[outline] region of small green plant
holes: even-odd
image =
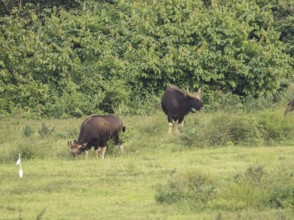
[[[23,133],[25,137],[29,137],[33,134],[33,130],[31,126],[27,125],[23,128]]]
[[[22,146],[20,150],[22,158],[25,159],[33,159],[35,156],[37,152],[29,145],[25,145],[23,146]]]
[[[46,208],[45,208],[41,210],[42,211],[38,213],[36,219],[36,220],[40,220],[43,219],[43,215],[44,216],[46,212]]]
[[[291,187],[281,188],[280,189],[273,192],[272,195],[268,201],[271,208],[294,208],[294,186]]]
[[[48,136],[54,131],[55,127],[52,128],[52,129],[48,127],[45,123],[42,123],[42,126],[40,130],[39,131],[40,136],[43,137]]]
[[[248,182],[252,185],[256,185],[255,186],[260,184],[262,180],[262,178],[266,175],[266,171],[264,170],[263,166],[258,166],[256,167],[250,166],[244,173],[240,173],[235,176],[236,183],[237,182],[243,182],[247,181]]]

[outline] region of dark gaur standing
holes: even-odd
[[[108,114],[110,115],[93,115],[90,117],[101,117],[110,123],[111,133],[110,135],[114,145],[118,145],[120,149],[122,153],[123,151],[123,144],[119,137],[119,133],[122,131],[123,132],[125,132],[126,128],[123,124],[122,120],[117,116],[113,114]]]
[[[181,124],[183,128],[184,117],[190,112],[194,110],[192,109],[200,110],[204,107],[203,106],[200,100],[200,91],[198,91],[192,94],[183,91],[176,86],[172,85],[168,85],[162,97],[161,103],[162,109],[167,116],[168,118],[169,132],[171,132],[174,126],[177,133],[178,129],[177,131],[177,124]]]
[[[112,139],[115,145],[119,145],[120,149],[123,150],[122,142],[119,138],[119,131],[125,131],[125,127],[122,122],[120,118],[114,115],[93,115],[84,120],[81,126],[80,131],[79,137],[77,141],[75,140],[72,142],[67,142],[74,156],[76,156],[84,152],[88,157],[88,150],[93,146],[95,149],[96,157],[98,158],[100,149],[101,151],[101,158],[104,159],[106,150],[106,146],[108,139]]]

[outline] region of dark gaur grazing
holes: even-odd
[[[284,113],[285,117],[287,114],[287,113],[292,112],[294,109],[294,99],[292,99],[287,105],[287,107]]]
[[[184,117],[191,111],[193,112],[193,109],[200,110],[204,107],[203,106],[200,100],[200,91],[198,91],[192,94],[183,91],[176,86],[172,85],[168,85],[162,97],[161,104],[163,112],[167,115],[168,119],[169,128],[169,132],[173,131],[172,130],[172,126],[173,128],[174,126],[177,133],[177,125],[181,123],[183,128]]]
[[[93,146],[95,148],[96,156],[98,159],[98,154],[101,147],[102,154],[101,152],[101,158],[104,159],[106,150],[106,145],[111,136],[111,128],[110,123],[101,117],[90,117],[86,119],[85,119],[81,126],[80,131],[80,133],[77,142],[75,139],[72,144],[72,142],[68,142],[68,144],[71,150],[73,155],[76,156],[82,153],[83,152],[85,152],[87,158],[88,154],[88,150]]]
[[[120,138],[119,137],[120,132],[125,132],[126,128],[123,124],[122,120],[117,116],[113,114],[108,114],[110,115],[93,115],[89,117],[101,117],[107,121],[109,122],[111,131],[111,138],[113,142],[113,144],[119,146],[119,147],[122,153],[123,151],[123,144]]]
[[[114,144],[119,146],[119,147],[123,153],[123,146],[122,142],[119,137],[119,132],[125,132],[126,129],[121,119],[115,115],[112,114],[108,115],[92,115],[85,119],[82,124],[80,130],[80,134],[78,140],[79,141],[67,142],[74,156],[76,156],[84,152],[85,152],[87,158],[89,148],[90,149],[93,145],[95,147],[96,157],[98,158],[100,149],[101,151],[101,157],[104,158],[106,150],[106,144],[109,139],[112,139]]]

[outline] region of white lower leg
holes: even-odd
[[[178,133],[178,121],[176,121],[175,124],[175,132]]]
[[[184,127],[184,121],[183,121],[178,125],[182,125],[181,126],[182,131]]]
[[[100,148],[98,148],[95,150],[96,156],[97,160],[99,158],[99,154]]]
[[[103,148],[102,146],[101,154],[101,158],[104,159],[106,150],[106,146],[104,146]]]
[[[86,150],[85,153],[85,159],[88,159],[88,150]]]
[[[169,127],[169,131],[167,132],[171,133],[172,132],[173,124],[174,123],[168,123]]]
[[[122,143],[120,146],[119,144],[119,148],[121,152],[122,154],[124,150],[124,147]]]

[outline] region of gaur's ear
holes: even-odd
[[[87,142],[85,143],[84,143],[80,146],[85,147],[87,146]]]
[[[67,143],[70,148],[72,143],[73,142],[69,141],[67,142]]]

